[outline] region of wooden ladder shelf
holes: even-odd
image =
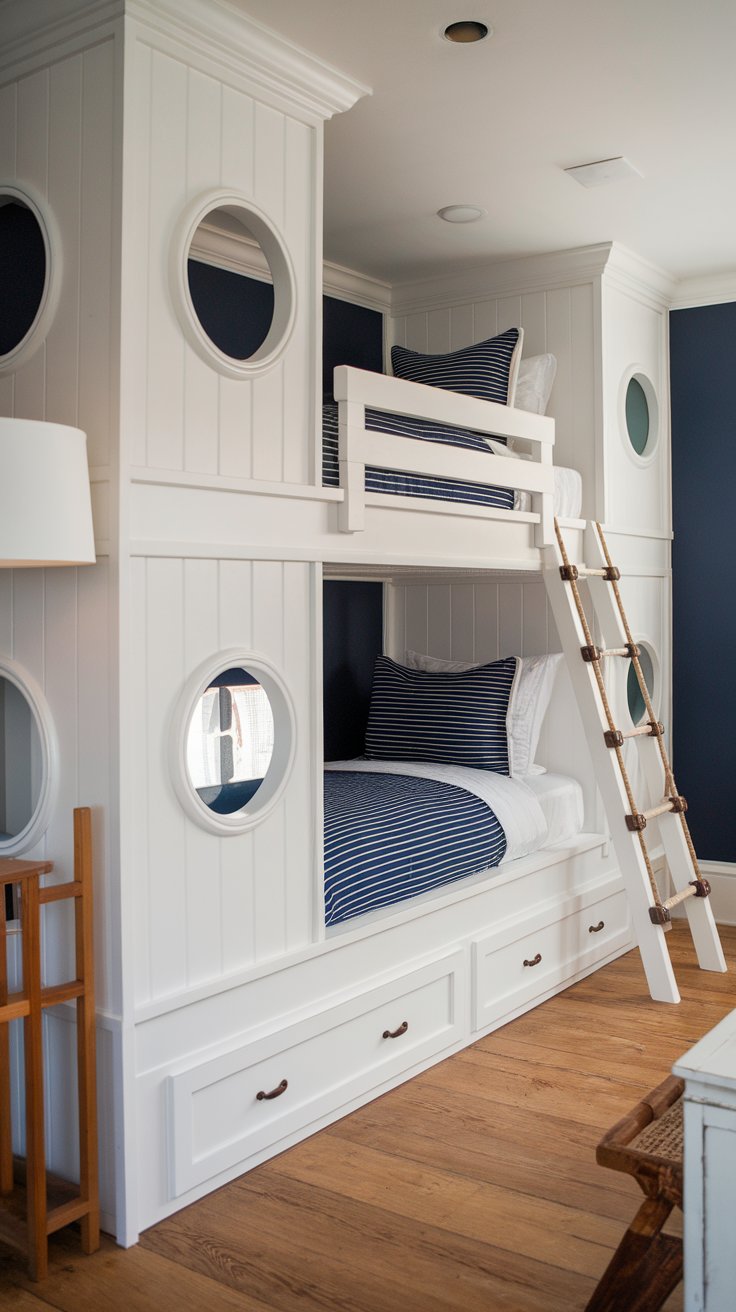
[[[24,1029],[26,1149],[26,1223],[18,1225],[9,1211],[0,1213],[0,1238],[27,1252],[31,1278],[39,1280],[48,1273],[48,1235],[74,1221],[80,1221],[83,1252],[91,1253],[99,1247],[99,1220],[92,919],[91,812],[86,807],[74,811],[74,880],[63,884],[40,887],[40,877],[52,871],[52,862],[0,859],[0,1194],[11,1195],[14,1185],[10,1101],[10,1066],[9,1021],[23,1019]],[[52,1208],[48,1208],[44,1128],[43,1009],[71,1000],[76,1001],[80,1180],[78,1196]],[[49,902],[74,898],[75,948],[75,979],[60,985],[43,987],[41,975],[41,908]],[[5,886],[20,886],[20,932],[22,947],[22,990],[9,993]]]
[[[595,774],[629,902],[635,931],[652,999],[676,1003],[680,1000],[665,937],[675,905],[684,904],[701,969],[724,972],[726,965],[708,896],[711,889],[700,873],[685,816],[686,803],[676,789],[664,739],[664,729],[656,717],[618,587],[621,573],[611,560],[600,523],[588,523],[585,532],[586,565],[570,562],[559,523],[555,521],[556,542],[545,548],[544,578],[591,754]],[[631,729],[616,724],[603,671],[618,657],[632,661],[646,709],[647,723]],[[656,817],[659,822],[662,843],[675,894],[667,900],[660,897],[646,844],[646,825]],[[639,761],[648,798],[640,808],[633,795],[623,751],[625,739],[630,741]],[[587,611],[580,584],[584,582],[589,603]]]

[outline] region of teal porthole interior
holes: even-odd
[[[646,706],[633,663],[629,665],[627,680],[627,703],[632,722],[636,725],[643,721],[646,713]],[[639,661],[648,691],[651,699],[654,694],[654,672],[652,659],[646,648],[640,645],[639,650]]]
[[[650,417],[649,406],[644,389],[636,377],[631,377],[626,391],[625,410],[626,426],[629,439],[634,450],[640,457],[644,454],[649,440],[650,430]]]

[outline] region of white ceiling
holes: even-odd
[[[488,261],[615,240],[681,278],[736,270],[736,0],[550,0],[239,0],[243,12],[373,88],[373,94],[325,125],[325,258],[374,277],[396,281]],[[618,155],[624,155],[643,176],[587,190],[564,174],[563,168]],[[470,47],[448,43],[439,33],[450,22],[471,17],[493,26],[494,36]],[[487,210],[487,218],[470,225],[449,225],[435,216],[440,207],[455,203],[473,203]]]

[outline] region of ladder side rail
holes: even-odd
[[[707,898],[690,898],[684,903],[700,968],[723,973],[727,969],[710,902]],[[678,815],[663,817],[659,827],[661,838],[672,882],[677,893],[684,891],[700,874],[692,859],[684,828]],[[608,645],[619,645],[622,630],[621,619],[611,585],[597,576],[587,580],[600,628],[602,640]],[[666,784],[664,767],[656,740],[643,736],[630,740],[635,746],[652,805],[656,805],[664,795]],[[595,564],[605,559],[596,533],[589,527],[586,533],[586,559]]]
[[[625,819],[629,806],[626,790],[613,754],[605,745],[604,733],[608,725],[600,700],[592,665],[582,660],[580,648],[586,645],[586,639],[568,584],[561,579],[559,572],[562,559],[557,543],[545,548],[544,579],[587,738],[597,782],[607,817],[610,834],[627,894],[636,938],[639,946],[651,995],[656,1001],[679,1002],[679,994],[662,926],[651,923],[649,912],[652,901],[650,882],[638,836],[627,830]]]

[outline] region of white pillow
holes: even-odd
[[[557,368],[557,359],[552,353],[546,353],[524,359],[520,362],[513,406],[538,414],[545,414],[554,382]]]
[[[510,775],[514,777],[540,773],[544,768],[534,764],[534,758],[558,668],[563,658],[561,653],[521,658],[517,657],[517,674],[512,688],[507,715],[507,725]],[[437,672],[461,672],[475,667],[479,662],[447,661],[408,650],[405,655],[405,663],[409,668]]]

